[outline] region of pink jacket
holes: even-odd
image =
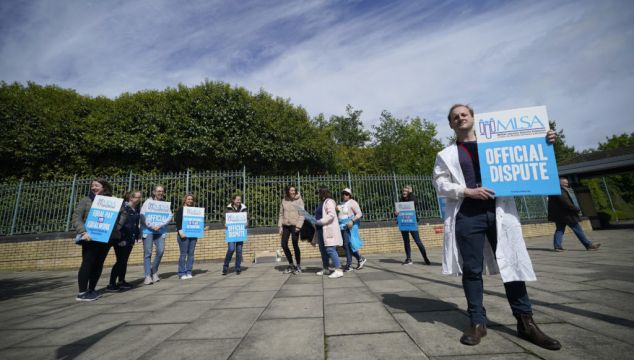
[[[343,246],[343,241],[339,226],[336,210],[336,202],[332,199],[327,199],[324,203],[322,209],[322,218],[317,222],[323,225],[324,246]],[[314,244],[318,244],[317,235],[316,231],[313,240]]]

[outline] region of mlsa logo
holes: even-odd
[[[489,139],[495,134],[500,134],[513,131],[533,129],[545,129],[544,125],[537,115],[530,116],[524,115],[525,116],[513,117],[506,120],[502,120],[493,118],[479,120],[479,133]]]

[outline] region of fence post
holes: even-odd
[[[71,216],[72,216],[73,201],[75,197],[76,181],[77,175],[75,174],[73,178],[73,181],[71,189],[71,194],[69,199],[68,210],[67,214],[65,231],[70,231]]]
[[[618,217],[614,208],[610,193],[609,194],[609,189],[605,180],[605,178],[606,177],[602,176],[602,182],[604,186],[610,205],[612,212],[615,216],[616,221],[618,222]]]
[[[541,196],[542,200],[543,208],[544,208],[544,212],[546,215],[547,218],[548,214],[548,209],[547,200],[547,196]]]
[[[132,186],[133,174],[132,170],[130,170],[128,184],[128,192],[132,191]]]
[[[348,188],[351,189],[352,189],[352,184],[350,171],[348,171]]]
[[[530,219],[530,212],[526,201],[526,197],[524,195],[522,198],[524,205],[527,215],[527,218]]]
[[[297,175],[297,192],[301,193],[301,187],[300,174],[298,170]]]
[[[20,199],[23,183],[23,179],[21,179],[18,185],[17,193],[16,195],[16,199],[13,216],[11,228],[10,232],[10,236],[14,234],[17,220],[17,216],[19,211],[19,205]]]
[[[187,168],[186,177],[186,194],[189,194],[190,192],[189,188],[190,186],[190,170],[191,169]]]
[[[242,175],[243,179],[242,190],[243,194],[242,195],[243,201],[245,201],[246,195],[246,166],[243,166],[243,173]]]
[[[399,197],[399,190],[397,185],[396,176],[394,172],[393,173],[393,180],[394,188],[397,201]]]

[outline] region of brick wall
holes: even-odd
[[[0,243],[0,270],[37,270],[78,268],[81,261],[81,247],[74,244],[73,240],[69,239],[39,240]],[[366,245],[362,249],[363,254],[397,253],[404,251],[401,236],[396,226],[388,224],[382,226],[372,225],[359,230]],[[223,259],[227,248],[224,239],[224,229],[206,231],[205,238],[198,240],[196,251],[196,261],[215,260]],[[245,243],[243,250],[244,262],[248,263],[253,261],[256,252],[265,251],[274,251],[279,248],[280,236],[272,228],[270,232],[249,235],[249,241]],[[442,246],[443,226],[439,224],[426,224],[419,226],[421,237],[426,247],[432,248]],[[555,228],[554,223],[523,224],[524,235],[529,243],[531,237],[553,235]],[[168,233],[163,262],[174,262],[178,260],[179,252],[174,233]],[[303,258],[316,258],[320,256],[318,248],[311,246],[308,242],[300,241],[300,246]],[[143,248],[139,245],[135,245],[128,264],[142,264]],[[115,260],[115,253],[111,250],[106,260],[105,267],[112,266]],[[592,231],[589,220],[583,220],[582,226],[586,232]]]

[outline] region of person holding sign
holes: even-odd
[[[177,211],[174,217],[177,230],[177,240],[180,252],[178,268],[178,275],[179,279],[190,279],[193,277],[192,273],[194,261],[194,254],[197,240],[204,235],[204,208],[194,208],[195,197],[188,193],[183,199],[183,204]]]
[[[121,239],[113,245],[116,256],[116,262],[111,269],[110,282],[105,291],[115,291],[132,289],[132,285],[125,281],[125,277],[127,270],[128,260],[135,242],[138,242],[140,238],[140,230],[139,226],[140,216],[140,209],[141,191],[128,192],[124,195],[123,212],[126,216],[126,220],[121,229]],[[119,282],[116,281],[118,277]]]
[[[226,207],[225,212],[226,240],[228,247],[223,266],[222,275],[226,275],[234,252],[236,252],[235,269],[236,275],[241,275],[242,250],[243,244],[247,239],[247,232],[246,228],[247,222],[247,207],[241,203],[241,195],[235,194],[231,198],[231,203]]]
[[[94,240],[88,228],[87,222],[94,201],[98,196],[111,197],[112,193],[111,185],[106,181],[97,177],[91,181],[89,194],[80,200],[73,213],[72,218],[73,225],[77,233],[76,242],[82,246],[82,261],[78,273],[78,282],[79,292],[75,299],[78,301],[93,301],[101,297],[95,290],[103,269],[103,265],[109,251],[110,246],[108,241],[104,242]],[[111,232],[108,238],[114,241],[120,238],[120,230],[125,220],[125,215],[120,214],[120,207],[114,222],[115,226],[111,228]]]
[[[431,263],[427,256],[425,248],[420,238],[416,216],[415,207],[416,209],[416,197],[410,185],[405,185],[402,190],[400,199],[400,203],[397,203],[397,208],[395,213],[402,236],[406,255],[406,258],[402,265],[409,265],[413,264],[411,256],[411,249],[409,237],[409,234],[411,234],[423,258],[426,265],[430,265]],[[406,206],[407,202],[412,204],[405,213],[401,214],[399,208],[399,204],[405,204],[402,206]]]
[[[299,239],[300,231],[304,223],[304,217],[298,209],[304,209],[304,203],[295,186],[291,185],[286,187],[285,196],[280,205],[278,216],[278,226],[281,237],[281,246],[289,264],[284,273],[301,273],[301,255],[299,245]],[[292,244],[295,252],[296,264],[293,263],[293,257],[288,245],[289,237],[292,237]]]
[[[315,211],[315,220],[316,232],[313,241],[313,245],[318,244],[321,253],[323,269],[315,274],[318,275],[328,275],[329,261],[331,259],[335,270],[329,276],[329,278],[339,278],[343,276],[343,272],[341,266],[338,254],[336,250],[336,246],[343,246],[343,241],[337,220],[336,203],[332,198],[331,192],[326,186],[322,186],[318,189],[319,203]]]
[[[474,113],[472,108],[466,105],[456,104],[449,109],[448,119],[450,127],[455,131],[457,141],[437,154],[433,172],[433,184],[439,196],[446,197],[442,273],[447,274],[462,275],[462,283],[467,301],[470,323],[459,341],[466,345],[477,345],[486,334],[486,313],[483,303],[483,284],[482,275],[485,270],[493,274],[500,272],[508,301],[516,319],[518,336],[546,349],[557,350],[561,348],[561,344],[541,331],[533,319],[531,303],[528,296],[525,281],[532,281],[536,279],[524,240],[513,197],[495,197],[493,190],[481,186],[481,175],[479,169],[477,140],[474,130]],[[547,133],[547,140],[551,145],[556,138],[553,131]]]
[[[158,273],[158,269],[164,252],[167,227],[171,221],[173,216],[171,212],[171,203],[164,201],[165,191],[164,186],[156,185],[152,193],[152,197],[145,201],[141,209],[141,224],[143,232],[144,256],[144,267],[145,277],[144,284],[148,285],[160,281]],[[153,245],[156,245],[156,252],[153,264],[151,262],[151,258]]]
[[[352,255],[356,258],[358,265],[356,269],[358,270],[362,269],[367,260],[360,253],[359,249],[363,244],[360,238],[358,229],[360,220],[363,214],[357,201],[352,196],[351,188],[344,188],[341,193],[342,203],[337,206],[339,224],[343,240],[343,245],[346,255],[346,264],[343,269],[344,273],[352,270]]]

